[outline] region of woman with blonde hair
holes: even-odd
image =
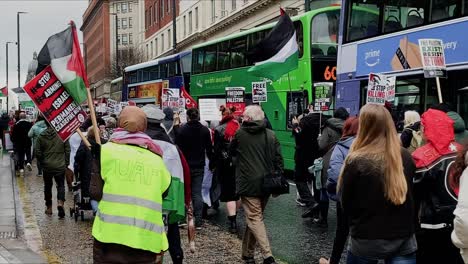
[[[375,263],[383,259],[386,263],[397,264],[411,264],[416,263],[416,256],[417,246],[415,234],[413,199],[411,186],[415,171],[415,165],[411,156],[408,151],[400,147],[398,136],[390,114],[383,106],[368,104],[361,109],[359,120],[359,128],[357,136],[351,148],[338,182],[338,187],[344,212],[348,217],[351,238],[349,242],[347,264]]]
[[[402,145],[405,148],[411,153],[413,152],[423,144],[423,140],[422,133],[420,129],[421,118],[418,112],[414,111],[406,111],[404,114],[404,128],[400,137]]]

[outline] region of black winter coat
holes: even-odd
[[[32,126],[32,123],[28,121],[23,119],[23,120],[18,121],[14,126],[11,138],[15,148],[24,147],[28,147],[28,148],[32,146],[32,141],[30,137],[29,139],[28,133]]]
[[[176,145],[180,148],[186,159],[191,169],[203,169],[205,165],[205,153],[211,163],[213,149],[210,132],[208,128],[203,126],[199,121],[190,121],[185,124],[176,131]]]
[[[319,147],[317,139],[320,132],[320,115],[316,113],[312,113],[304,116],[301,120],[298,125],[295,125],[292,132],[295,139],[296,146],[295,153],[295,157],[296,169],[300,171],[306,172],[308,167],[312,166],[315,159],[320,157]]]
[[[82,197],[89,197],[90,195],[89,189],[91,178],[92,164],[94,159],[99,159],[99,156],[95,154],[99,152],[97,150],[100,146],[96,142],[94,138],[87,138],[91,145],[91,150],[88,149],[84,142],[81,142],[80,146],[77,151],[75,156],[74,167],[75,178],[82,182],[81,183]],[[104,144],[107,142],[101,137],[101,143]]]

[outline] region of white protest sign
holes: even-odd
[[[205,121],[211,121],[215,120],[220,121],[222,118],[220,110],[219,112],[219,107],[226,104],[226,100],[224,99],[213,99],[209,98],[211,99],[199,99],[200,120]]]
[[[162,91],[162,108],[170,107],[171,108],[178,108],[180,103],[179,104],[180,94],[180,90],[176,88],[163,88]]]
[[[385,75],[370,73],[369,76],[367,94],[367,103],[374,104],[384,105],[385,104],[386,96],[386,90]]]
[[[386,76],[386,101],[392,102],[395,101],[396,83],[396,76]]]
[[[252,82],[252,102],[255,103],[267,102],[267,86],[266,82]]]
[[[114,113],[115,113],[115,108],[117,104],[118,106],[118,102],[117,101],[112,99],[108,99],[107,102],[107,112],[111,114]]]
[[[443,45],[443,41],[440,39],[418,39],[421,54],[421,58],[423,66],[425,78],[446,77],[446,68],[444,50]]]

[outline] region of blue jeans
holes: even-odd
[[[397,256],[383,260],[385,264],[416,264],[416,255],[417,254],[413,253],[408,255],[402,256]],[[354,255],[349,251],[348,250],[347,259],[347,264],[377,264],[379,260],[377,259],[371,259],[363,257],[356,256]]]

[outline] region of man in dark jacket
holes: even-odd
[[[241,201],[246,217],[246,226],[243,238],[242,251],[242,256],[246,263],[255,263],[254,258],[254,252],[257,241],[264,259],[264,264],[276,263],[272,255],[263,219],[263,213],[269,197],[263,190],[263,181],[266,174],[270,173],[273,169],[277,171],[283,171],[283,160],[280,148],[280,144],[273,131],[265,128],[264,118],[264,114],[261,108],[256,105],[252,105],[245,108],[243,115],[243,122],[241,127],[237,132],[231,143],[230,151],[236,170],[236,185],[237,194],[241,197]]]
[[[4,136],[4,131],[7,131],[8,129],[8,124],[10,120],[10,119],[7,113],[3,113],[0,119],[0,137],[2,141],[2,148],[5,149],[6,149],[5,141]]]
[[[205,161],[206,155],[211,162],[212,158],[213,148],[209,128],[203,126],[199,121],[199,113],[197,109],[192,108],[187,110],[187,114],[188,122],[181,127],[176,132],[176,145],[179,147],[186,158],[190,167],[191,175],[191,180],[192,198],[194,207],[195,225],[197,229],[201,229],[203,223],[202,218],[203,205],[202,190],[202,185],[204,173]]]
[[[33,170],[31,164],[32,154],[31,150],[32,144],[31,138],[29,138],[28,133],[32,126],[31,122],[26,120],[26,115],[23,111],[19,115],[19,120],[14,126],[12,133],[11,139],[14,145],[14,149],[17,156],[18,166],[17,168],[22,176],[24,174],[24,170],[25,154],[26,156],[26,164],[29,171]]]
[[[68,141],[64,142],[60,139],[53,128],[47,122],[47,129],[41,133],[37,140],[35,147],[37,157],[37,161],[42,165],[43,171],[45,203],[47,208],[45,212],[48,215],[52,215],[52,191],[53,181],[54,179],[57,186],[57,205],[58,215],[62,220],[65,215],[64,207],[65,197],[65,170],[69,164],[70,148]]]

